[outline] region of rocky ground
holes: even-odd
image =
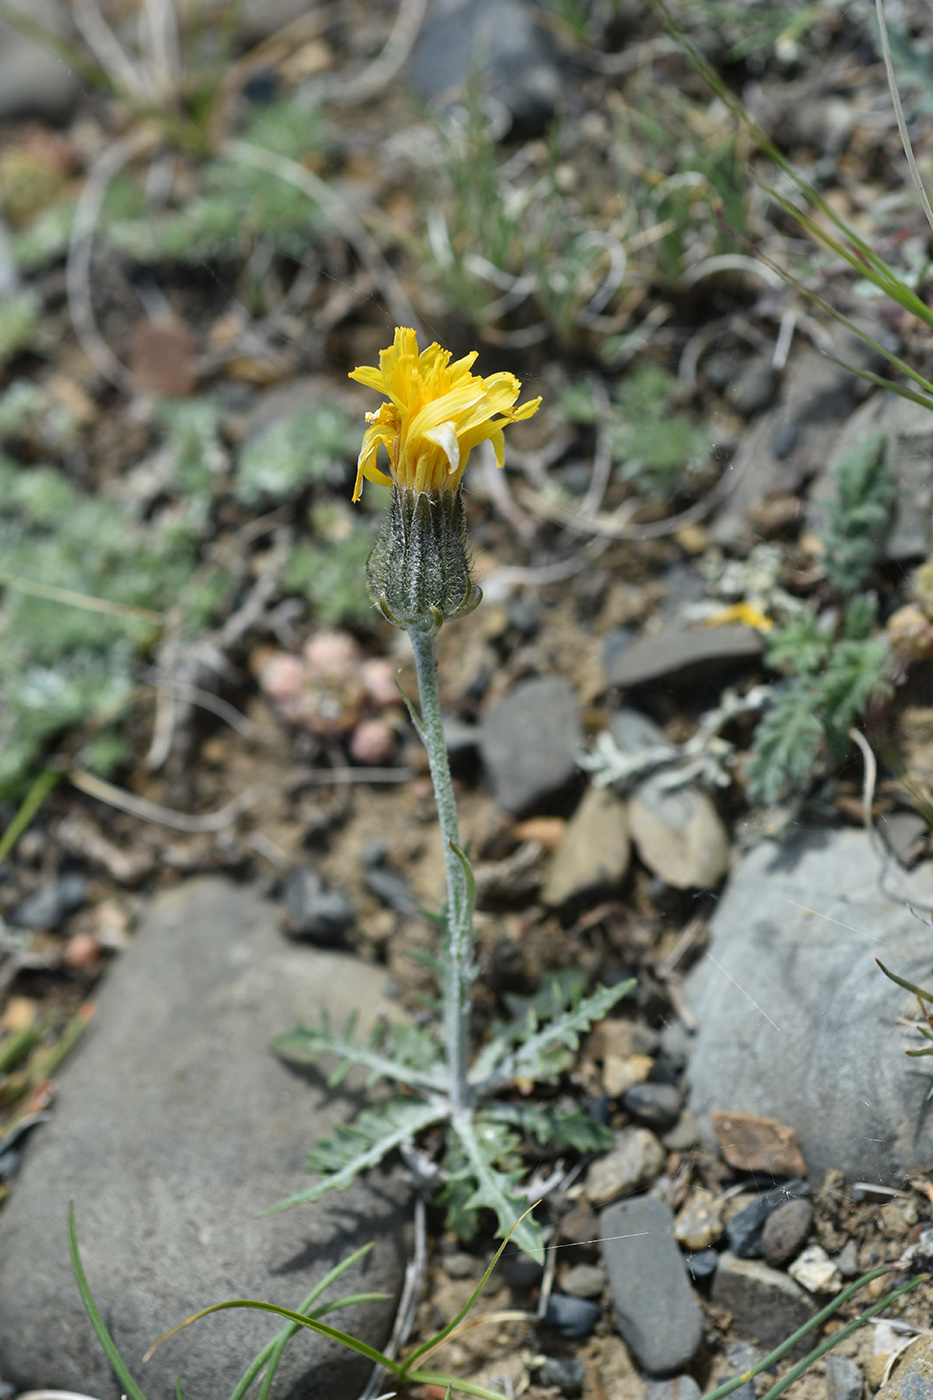
[[[875,966],[923,983],[933,960],[932,435],[926,409],[885,389],[883,347],[926,375],[929,234],[911,186],[868,13],[698,3],[678,17],[727,84],[823,196],[812,232],[831,235],[834,212],[888,259],[922,302],[914,312],[890,300],[793,220],[794,191],[644,6],[622,3],[245,4],[217,67],[218,26],[185,29],[186,87],[128,6],[105,8],[117,51],[49,1],[38,17],[64,36],[64,59],[0,26],[0,819],[0,1374],[5,1394],[43,1388],[118,1395],[72,1284],[64,1237],[69,1197],[101,1309],[132,1367],[163,1329],[221,1296],[294,1303],[351,1248],[378,1239],[352,1286],[397,1295],[413,1247],[411,1189],[401,1162],[330,1203],[257,1220],[257,1212],[301,1187],[306,1149],[362,1101],[362,1084],[334,1090],[267,1053],[271,1037],[319,1014],[422,1020],[444,870],[425,759],[395,689],[417,693],[409,644],[370,608],[362,581],[380,489],[348,506],[368,393],[345,378],[390,342],[396,322],[517,376],[543,409],[511,431],[504,474],[477,452],[465,481],[482,605],[438,639],[448,745],[478,890],[477,1041],[514,998],[635,976],[638,988],[582,1042],[571,1070],[546,1092],[581,1103],[614,1132],[614,1148],[591,1158],[526,1148],[549,1248],[544,1268],[510,1250],[464,1329],[431,1362],[515,1399],[688,1400],[749,1366],[864,1271],[899,1258],[931,1220],[933,1139],[917,1003]],[[928,1284],[793,1382],[795,1400],[914,1400],[933,1391]],[[228,1312],[178,1336],[136,1373],[148,1396],[229,1391],[270,1328]],[[411,1338],[421,1340],[460,1311],[495,1247],[489,1222],[470,1242],[455,1239],[429,1205],[426,1278]],[[907,3],[889,20],[912,142],[930,176],[929,15]],[[367,1378],[348,1354],[303,1337],[287,1352],[281,1393],[353,1397]],[[778,759],[762,759],[763,714],[800,682],[815,644],[814,679]],[[222,142],[244,135],[291,170],[249,178]],[[846,508],[838,466],[867,441],[878,444]],[[393,1304],[359,1306],[351,1325],[381,1343]],[[884,1290],[877,1280],[825,1326],[827,1336]],[[830,317],[829,303],[872,336],[868,346]],[[774,1375],[733,1392],[750,1400]]]

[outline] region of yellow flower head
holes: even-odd
[[[500,372],[484,378],[469,373],[478,353],[474,352],[451,364],[450,353],[435,343],[419,355],[414,329],[396,328],[393,345],[380,353],[380,368],[365,366],[352,371],[349,377],[385,395],[389,401],[365,417],[368,423],[359,457],[353,501],[360,499],[363,478],[385,485],[398,484],[419,493],[456,490],[472,449],[482,441],[492,440],[500,467],[504,460],[503,426],[532,417],[541,403],[540,397],[513,408],[521,389],[520,381],[510,373]],[[380,445],[384,446],[389,458],[391,477],[376,465]]]

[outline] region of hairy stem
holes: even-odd
[[[420,695],[422,736],[427,751],[444,845],[447,888],[447,940],[444,961],[442,998],[444,1031],[450,1079],[450,1096],[456,1107],[467,1107],[472,1097],[467,1081],[473,908],[466,872],[459,854],[459,833],[456,806],[443,731],[437,677],[435,640],[433,636],[412,628],[409,633],[414,651]]]

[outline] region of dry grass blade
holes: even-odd
[[[898,130],[915,189],[930,227],[933,229],[933,212],[920,175],[910,140],[893,64],[884,9],[884,0],[876,0],[876,9],[882,53],[885,67],[888,85],[897,123]]]
[[[398,278],[386,261],[374,238],[331,187],[297,162],[239,139],[229,139],[221,144],[219,155],[266,171],[301,190],[313,201],[326,211],[337,230],[357,253],[367,270],[381,290],[396,324],[421,330],[420,322]]]
[[[187,834],[212,834],[223,830],[249,809],[271,796],[295,790],[305,785],[363,783],[395,783],[407,781],[415,775],[410,769],[348,768],[299,769],[280,777],[253,784],[214,812],[198,816],[179,812],[138,796],[82,769],[71,769],[66,775],[73,785],[88,795],[129,814]]]
[[[90,274],[94,237],[108,188],[115,176],[138,156],[155,148],[160,137],[153,126],[139,126],[109,146],[92,166],[77,204],[69,242],[66,281],[69,309],[76,334],[86,355],[94,366],[107,380],[131,394],[135,387],[133,376],[103,339],[94,315]]]

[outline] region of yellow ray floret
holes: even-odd
[[[414,329],[396,328],[393,345],[380,353],[380,367],[358,366],[349,377],[385,395],[389,401],[365,417],[368,423],[359,457],[353,501],[360,499],[363,478],[385,485],[397,484],[421,493],[456,489],[473,448],[487,439],[493,443],[499,467],[504,461],[503,426],[532,417],[541,403],[540,397],[513,408],[522,386],[518,378],[502,371],[483,378],[470,373],[477,351],[450,364],[450,353],[435,343],[419,355]],[[389,475],[376,465],[380,444],[389,457]]]

